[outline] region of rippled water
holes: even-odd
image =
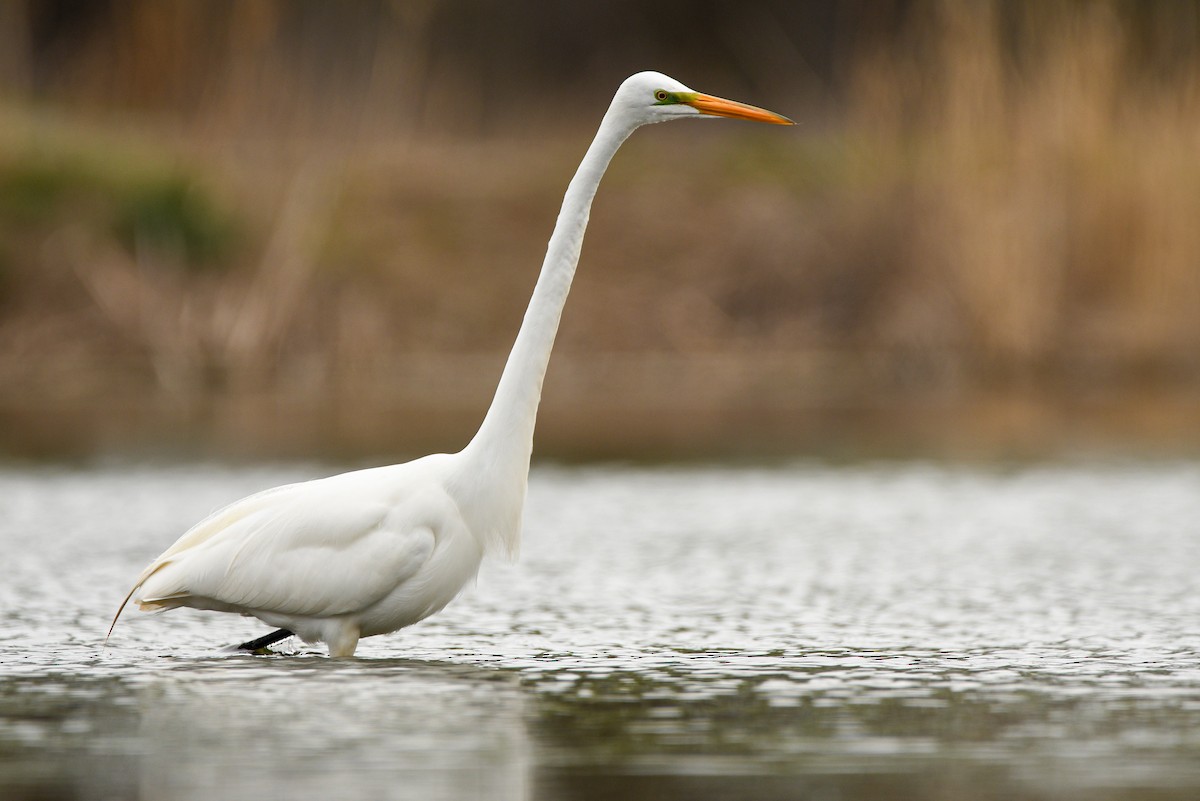
[[[324,473],[320,468],[231,469],[218,466],[0,470],[0,798],[200,798],[871,799],[1195,799],[1200,789],[1200,466],[1177,463],[994,470],[916,464],[765,469],[540,469],[532,476],[521,562],[485,565],[478,584],[439,616],[398,634],[364,641],[355,660],[334,661],[304,649],[278,656],[221,655],[220,648],[266,631],[254,620],[185,611],[123,619],[107,649],[100,644],[114,609],[142,566],[211,508],[266,486]]]

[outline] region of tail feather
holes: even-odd
[[[121,614],[133,595],[141,585],[140,580],[127,594],[121,603],[111,623],[104,640],[104,645],[106,646],[110,637]]]
[[[159,611],[172,608],[179,606],[176,602],[192,596],[186,592],[181,592],[172,594],[150,598],[143,598],[136,601],[139,611]]]
[[[164,560],[160,559],[146,568],[122,601],[111,623],[104,640],[106,646],[119,618],[133,596],[153,574],[166,565],[171,560]],[[164,608],[166,606],[147,606],[163,599],[141,599],[137,602],[141,610],[150,610]]]

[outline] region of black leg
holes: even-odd
[[[286,629],[279,629],[275,631],[256,639],[247,642],[238,646],[233,650],[253,652],[267,647],[286,638],[293,636],[293,632]]]

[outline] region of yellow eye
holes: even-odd
[[[656,100],[660,102],[664,102],[668,100],[670,96],[668,92],[665,90],[660,89],[655,92],[655,96]]]

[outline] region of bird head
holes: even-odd
[[[635,74],[623,82],[614,99],[613,108],[621,113],[635,126],[684,118],[723,117],[786,125],[794,124],[792,120],[761,108],[696,92],[673,78],[657,72],[648,71]]]

